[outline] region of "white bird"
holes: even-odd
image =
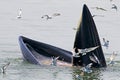
[[[44,15],[40,18],[46,18],[46,20],[51,19],[52,19],[52,17],[48,15]]]
[[[60,56],[56,57],[53,56],[52,59],[51,65],[56,66],[57,66],[57,61],[59,57]]]
[[[22,9],[19,9],[18,16],[17,17],[18,19],[22,18]]]
[[[117,55],[117,54],[114,53],[116,52],[113,52],[109,59],[111,60],[109,61],[108,65],[113,65],[114,64],[114,60]]]
[[[116,5],[114,4],[112,4],[112,9],[115,9],[117,12],[118,9]]]
[[[1,71],[2,73],[6,73],[5,72],[7,68],[10,64],[10,62],[8,62],[8,63],[3,66],[2,66]]]
[[[93,56],[89,56],[90,60],[96,63],[100,64],[100,62],[96,55],[93,53]]]
[[[72,52],[73,56],[76,57],[80,57],[79,52],[74,51],[76,50],[76,48],[74,48]],[[78,50],[79,49],[77,49],[77,50]]]
[[[109,46],[109,41],[107,39],[106,41],[104,37],[103,40],[103,45],[102,46],[106,47],[107,50]]]
[[[89,64],[85,66],[81,69],[83,72],[90,73],[92,72],[91,65],[92,67],[92,63]]]
[[[78,49],[79,53],[83,54],[81,55],[86,55],[86,53],[90,52],[98,48],[100,46],[96,46],[96,47],[87,48],[83,49]]]

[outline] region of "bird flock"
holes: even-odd
[[[88,65],[84,65],[85,66],[79,69],[81,70],[81,73],[80,74],[76,74],[74,76],[77,80],[83,80],[84,77],[88,77],[89,80],[89,76],[85,76],[86,72],[87,74],[91,74],[93,71],[91,66],[93,65],[93,63],[90,63]],[[117,62],[115,62],[115,58],[116,58],[116,56],[118,55],[117,52],[113,51],[112,54],[110,56],[107,64],[108,66],[114,66],[115,63]],[[87,54],[89,54],[88,52],[95,50],[96,48],[98,48],[99,46],[96,46],[96,47],[92,47],[92,48],[86,48],[87,50],[84,49],[79,50],[80,51],[80,53],[76,53],[76,56],[75,53],[73,53],[75,57],[75,56],[78,57],[79,54],[84,54],[83,56]],[[90,60],[93,61],[94,63],[97,63],[100,64],[100,62],[99,59],[97,57],[94,53],[92,53],[93,56],[89,56]],[[106,47],[107,50],[109,48],[109,44],[108,43],[109,41],[108,40],[105,40],[105,38],[103,38],[103,45],[100,46]],[[84,51],[82,52],[82,50]],[[88,51],[87,51],[88,50]],[[85,54],[84,53],[85,53]]]
[[[93,63],[89,63],[88,65],[84,65],[84,67],[80,68],[81,72],[80,74],[76,74],[75,77],[76,78],[79,80],[80,80],[84,79],[82,78],[86,76],[84,76],[85,73],[89,74],[93,72],[92,68],[91,67]],[[79,52],[78,53],[74,53],[73,51],[73,56],[78,57],[80,57],[77,55],[81,54],[85,54],[81,56],[83,56],[90,53],[87,52],[90,52],[98,48],[100,46],[97,46],[95,47],[82,49],[78,49]],[[114,64],[116,63],[115,60],[116,56],[117,58],[118,52],[113,51],[109,58],[108,62],[107,63],[108,66],[114,66]],[[92,62],[96,63],[100,64],[100,62],[97,57],[93,52],[92,54],[93,56],[90,55],[89,57],[91,61],[94,61]],[[104,37],[103,40],[103,44],[101,46],[105,47],[105,49],[109,49],[109,40],[106,40]]]
[[[56,17],[62,15],[59,13],[55,13],[51,15],[51,16],[46,14],[41,17],[43,19],[50,20],[48,19],[53,19],[53,17]],[[22,17],[22,11],[21,7],[18,11],[17,19],[21,19]]]
[[[85,66],[81,69],[82,72],[82,76],[80,73],[78,76],[78,74],[74,76],[78,79],[81,80],[83,79],[80,77],[83,76],[83,73],[92,73],[92,71],[91,67],[92,63],[89,64]],[[117,63],[115,60],[118,54],[118,52],[113,51],[110,55],[108,59],[107,64],[109,66],[114,66],[115,63]],[[102,38],[102,44],[99,46],[101,46],[107,50],[109,49],[110,45],[110,41],[105,38]],[[115,10],[117,12],[119,10],[118,6],[112,1],[116,1],[114,0],[110,0],[111,5],[110,9],[113,10]],[[94,56],[89,56],[90,60],[96,63],[100,64],[100,62],[95,54],[91,54]],[[108,10],[102,7],[97,7],[99,6],[95,7],[92,7],[90,8],[98,11],[102,11],[100,12],[104,11],[103,12],[109,11]],[[95,17],[105,17],[105,15],[100,15],[102,14],[98,15],[100,14],[94,14],[92,15],[93,19]],[[76,53],[73,52],[73,56],[79,57],[79,53],[82,52],[79,50],[81,52]],[[74,27],[73,30],[78,30],[78,28]],[[87,50],[85,53],[86,56],[87,52]],[[82,49],[80,50],[84,50],[86,49]]]
[[[111,6],[110,5],[110,10],[115,10],[116,12],[120,10],[119,9],[118,5],[117,5],[113,2],[116,0],[110,0]],[[109,11],[109,10],[102,7],[94,6],[96,7],[91,7],[91,9],[98,11],[100,11],[104,12]],[[99,14],[93,14],[92,16],[93,18],[98,17],[105,17],[105,15]],[[78,29],[75,27],[71,28],[76,31]]]

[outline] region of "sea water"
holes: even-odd
[[[120,13],[119,9],[120,5],[120,1],[116,0],[111,2],[108,0],[0,0],[0,67],[1,67],[8,62],[10,62],[10,64],[6,70],[6,74],[0,73],[0,80],[53,80],[79,80],[77,79],[86,80],[120,80],[120,51],[119,47],[120,35],[120,26],[119,28],[120,22]],[[103,49],[104,53],[107,63],[109,60],[109,58],[111,54],[112,54],[114,50],[117,54],[115,61],[116,64],[112,65],[114,66],[109,66],[106,68],[97,69],[93,69],[93,72],[88,74],[89,73],[84,73],[84,75],[81,75],[81,71],[79,67],[57,66],[45,65],[40,66],[31,64],[23,60],[21,51],[19,46],[18,37],[20,36],[24,36],[35,40],[53,45],[67,50],[72,51],[73,47],[76,30],[73,30],[73,28],[77,28],[79,24],[80,19],[82,11],[83,4],[86,4],[90,10],[92,15],[103,15],[103,17],[98,16],[94,17],[94,19],[99,35],[102,44],[102,38],[104,38],[110,41],[110,44],[108,49],[107,50],[104,46]],[[52,19],[47,20],[44,18],[40,18],[44,15],[47,15],[51,16],[55,13],[60,13],[60,16],[52,17]],[[19,9],[22,9],[22,17],[21,19],[17,19],[17,14],[18,16]],[[118,7],[118,11],[111,9],[112,5],[112,4],[116,4]],[[107,10],[107,11],[98,10],[92,7],[101,7]],[[76,75],[80,75],[80,78],[76,77]]]

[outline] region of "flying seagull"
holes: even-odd
[[[77,30],[78,29],[74,27],[73,30]]]
[[[46,18],[46,20],[51,19],[52,19],[52,17],[48,15],[44,15],[40,18]]]
[[[56,66],[57,66],[57,61],[59,57],[60,56],[56,57],[53,56],[52,59],[51,65]]]
[[[58,13],[55,13],[51,16],[60,16],[62,14]]]
[[[56,17],[62,15],[59,13],[55,13],[50,16],[51,15],[44,15],[40,18],[46,18],[46,20],[53,19],[51,18]]]
[[[2,66],[1,71],[2,73],[6,73],[5,72],[7,68],[10,64],[10,62],[8,62],[8,63],[3,66]]]
[[[109,61],[108,65],[113,65],[114,64],[114,60],[117,55],[117,54],[114,53],[116,52],[113,52],[109,59],[111,60]]]
[[[18,19],[22,18],[21,13],[22,15],[22,9],[19,9],[18,16],[17,17]]]
[[[89,64],[85,66],[81,69],[83,72],[90,73],[93,71],[91,69],[92,63]]]
[[[92,15],[92,17],[97,17],[95,16],[104,17],[104,15],[103,15]]]
[[[79,51],[79,53],[83,54],[81,55],[86,55],[86,53],[90,52],[98,48],[100,46],[96,46],[96,47],[87,48],[83,49],[78,49]]]
[[[106,9],[99,7],[91,7],[94,9],[105,11],[108,11]]]
[[[112,9],[115,9],[117,12],[118,9],[116,5],[114,4],[112,4]]]
[[[107,50],[109,46],[109,41],[107,39],[106,41],[104,37],[103,39],[103,46],[106,47]]]

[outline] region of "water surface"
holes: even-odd
[[[120,57],[119,52],[120,52],[119,47],[120,35],[120,29],[119,25],[120,25],[119,21],[120,17],[120,10],[116,11],[111,9],[111,7],[113,3],[120,7],[120,1],[118,0],[111,2],[108,0],[0,0],[0,67],[1,67],[8,62],[12,63],[7,67],[6,74],[4,74],[0,73],[0,80],[66,80],[78,80],[75,75],[80,75],[81,71],[79,67],[56,66],[44,65],[43,66],[35,65],[28,63],[24,61],[23,60],[18,41],[18,37],[22,35],[32,39],[50,44],[70,51],[72,50],[74,42],[75,34],[76,31],[72,29],[78,26],[82,9],[83,4],[87,4],[92,14],[104,15],[104,17],[96,17],[94,18],[99,34],[102,43],[102,38],[104,37],[110,41],[110,45],[108,49],[107,49],[103,47],[103,50],[105,54],[106,61],[109,62],[109,58],[113,51],[116,51],[118,55],[117,56],[115,60],[116,64],[113,66],[108,66],[107,68],[97,69],[93,69],[93,73],[87,74],[86,72],[82,77],[81,75],[81,80],[119,80],[120,74],[120,60],[119,62]],[[46,14],[51,15],[55,13],[59,13],[62,15],[55,17],[54,17],[50,20],[43,19],[40,17]],[[96,6],[101,7],[107,9],[107,11],[103,11],[94,9],[91,8]],[[20,8],[22,9],[22,17],[21,19],[17,19],[17,15]]]

